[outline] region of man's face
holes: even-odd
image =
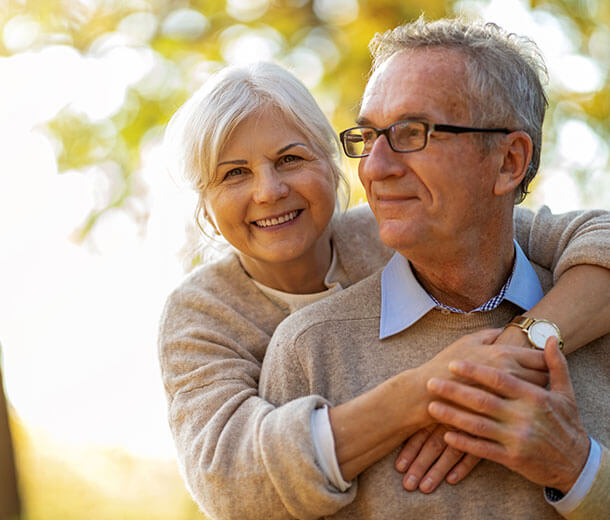
[[[391,150],[385,136],[378,137],[368,157],[362,158],[359,165],[359,177],[366,190],[369,203],[378,221],[382,242],[409,257],[409,252],[434,252],[456,240],[467,245],[478,241],[481,222],[488,222],[493,212],[493,185],[502,161],[498,153],[491,153],[484,157],[477,145],[475,134],[456,134],[432,132],[425,149],[408,153],[398,153]],[[373,75],[366,88],[357,124],[383,128],[399,120],[412,119],[434,124],[472,125],[464,92],[466,70],[463,57],[459,52],[442,49],[402,52],[392,57]]]

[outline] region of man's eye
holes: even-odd
[[[422,125],[416,124],[412,124],[406,123],[408,124],[399,125],[395,127],[395,131],[402,137],[408,138],[413,137],[417,137],[425,134],[425,129]]]
[[[375,131],[371,130],[363,130],[362,133],[362,140],[365,142],[375,141],[377,134]]]

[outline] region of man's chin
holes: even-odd
[[[422,244],[426,234],[422,232],[421,228],[412,222],[407,222],[400,220],[386,220],[380,224],[379,230],[381,241],[388,247],[398,251],[407,250]]]

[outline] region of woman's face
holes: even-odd
[[[322,247],[323,235],[334,212],[336,189],[330,165],[315,151],[303,134],[286,121],[278,110],[263,109],[245,119],[235,130],[225,144],[217,163],[216,178],[206,191],[204,199],[205,208],[219,231],[247,260],[256,262],[260,266],[302,260],[306,262]]]

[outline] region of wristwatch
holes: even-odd
[[[529,341],[533,348],[544,350],[547,339],[553,336],[557,337],[559,348],[563,349],[564,344],[559,329],[555,324],[548,320],[532,318],[524,316],[517,316],[506,326],[514,326],[518,327],[526,334]]]

